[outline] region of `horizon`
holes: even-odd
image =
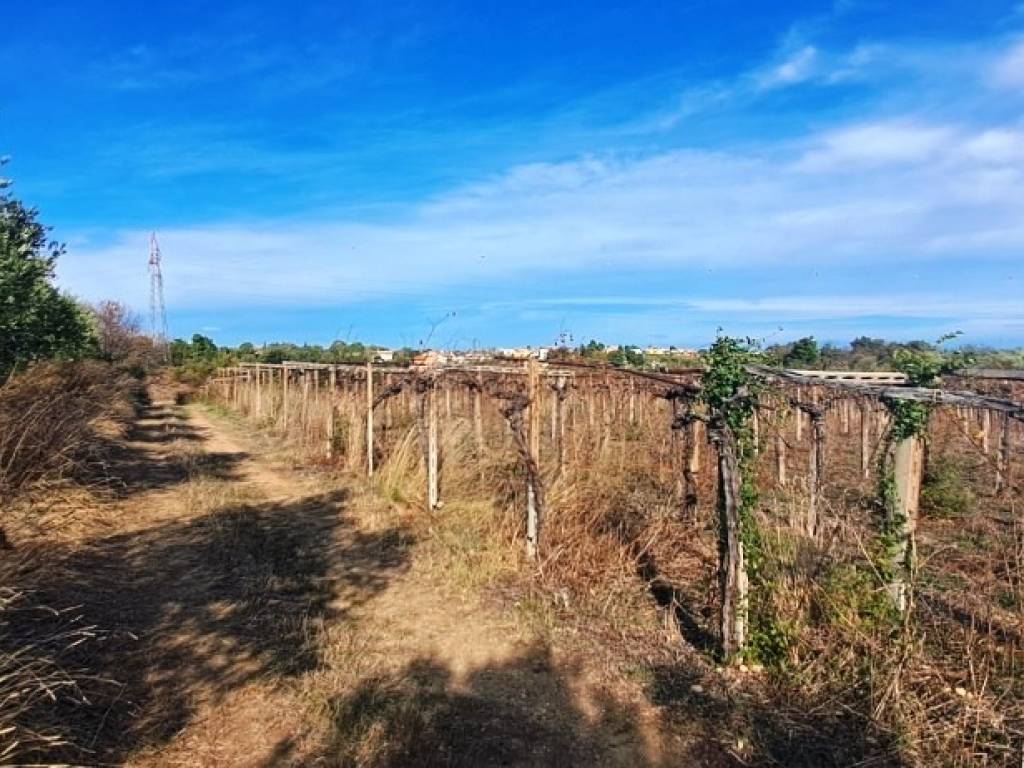
[[[96,2],[16,7],[7,16],[24,34],[0,50],[0,151],[14,190],[69,247],[57,266],[60,286],[85,300],[120,299],[147,317],[149,232],[161,239],[170,337],[202,333],[227,346],[272,339],[324,344],[347,337],[398,349],[429,335],[443,348],[549,346],[560,336],[642,346],[706,346],[721,331],[781,344],[805,336],[842,345],[862,335],[906,342],[963,330],[956,344],[1008,348],[1024,346],[1024,303],[1019,299],[1024,238],[1024,2],[942,3],[893,12],[877,2],[828,2],[588,5],[492,7],[412,3],[388,9],[312,2],[284,9],[268,3],[146,9]]]
[[[525,344],[496,345],[469,347],[449,347],[431,344],[403,346],[392,346],[365,339],[335,339],[324,342],[294,341],[281,339],[270,341],[254,341],[250,339],[231,344],[218,344],[215,337],[197,332],[188,336],[171,338],[167,341],[190,343],[195,336],[202,336],[213,342],[218,348],[238,352],[240,346],[248,344],[258,353],[279,347],[318,348],[326,352],[336,344],[351,345],[359,344],[368,350],[397,351],[407,350],[416,352],[435,351],[450,353],[492,352],[497,353],[509,350],[578,350],[590,344],[599,343],[604,351],[627,349],[643,352],[654,349],[671,351],[685,355],[703,353],[714,343],[714,338],[706,344],[688,346],[672,344],[659,345],[607,342],[601,339],[567,340],[560,343],[535,345]],[[745,339],[752,349],[768,351],[792,346],[794,342],[809,339],[817,344],[819,351],[831,350],[850,352],[855,341],[863,339],[889,346],[904,346],[924,344],[933,348],[952,351],[959,350],[986,352],[1009,352],[1016,353],[1024,351],[1024,347],[999,347],[962,341],[957,338],[934,340],[919,339],[899,340],[862,336],[846,341],[820,340],[813,335],[769,343],[756,339]]]

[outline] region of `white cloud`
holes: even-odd
[[[966,151],[978,159],[996,164],[1018,162],[1024,160],[1024,132],[1018,130],[998,129],[991,129],[984,131],[968,140],[965,145]]]
[[[799,167],[809,171],[835,170],[855,166],[880,166],[919,162],[933,159],[942,149],[948,149],[955,135],[953,130],[945,126],[935,126],[903,121],[873,122],[852,126],[824,135],[815,147],[802,156]]]
[[[807,45],[789,55],[786,59],[759,75],[758,79],[760,87],[767,89],[787,86],[806,81],[814,75],[818,58],[818,52],[814,46]]]
[[[785,296],[750,299],[723,298],[717,299],[693,299],[688,305],[703,312],[714,312],[745,316],[760,316],[778,321],[808,319],[812,320],[865,318],[881,316],[899,318],[952,318],[976,320],[1009,318],[1024,322],[1024,305],[1017,299],[999,299],[989,296],[983,301],[971,302],[963,295],[936,294],[926,292],[918,294],[898,294]]]
[[[1020,41],[999,57],[992,67],[990,75],[992,83],[998,87],[1010,89],[1019,89],[1024,88],[1024,41]]]
[[[549,283],[567,274],[586,275],[645,266],[673,274],[711,270],[743,270],[759,263],[814,268],[856,263],[964,258],[973,254],[1016,259],[1024,245],[1024,192],[1014,131],[994,128],[978,133],[917,122],[885,122],[853,126],[791,143],[765,145],[757,152],[672,151],[641,157],[608,156],[516,167],[485,183],[467,186],[414,207],[388,222],[289,220],[169,229],[161,232],[169,305],[184,307],[342,304],[379,298],[427,297],[452,286],[497,285],[514,277]],[[63,284],[87,298],[126,297],[138,307],[145,307],[147,231],[125,231],[105,245],[81,240],[59,267]]]

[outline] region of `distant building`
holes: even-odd
[[[531,355],[531,349],[527,347],[525,348],[505,348],[498,350],[498,356],[506,359],[519,360],[527,360]]]
[[[413,359],[411,365],[416,368],[427,368],[436,367],[444,365],[448,362],[448,355],[442,352],[435,350],[429,350],[416,355]]]
[[[378,349],[373,351],[374,361],[384,363],[391,363],[394,359],[394,351],[387,349]]]
[[[496,356],[501,358],[513,360],[526,360],[531,358],[535,358],[543,361],[547,359],[551,350],[549,347],[541,347],[534,349],[531,347],[523,347],[519,348],[504,348],[496,351]]]
[[[695,350],[672,347],[647,347],[642,350],[644,355],[648,357],[695,357],[699,355]]]

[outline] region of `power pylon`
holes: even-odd
[[[151,335],[155,344],[162,349],[166,347],[167,341],[167,326],[163,287],[163,279],[161,265],[161,253],[155,232],[152,232],[150,242],[149,272],[150,276],[150,313]]]

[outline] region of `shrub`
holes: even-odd
[[[89,350],[92,340],[90,326],[85,312],[72,298],[61,293],[53,283],[56,259],[63,254],[63,246],[48,239],[46,229],[37,219],[36,211],[27,207],[6,193],[6,184],[0,179],[0,379],[17,369],[35,360],[50,358],[73,358],[82,356]]]
[[[0,507],[30,485],[67,474],[84,460],[95,443],[95,430],[99,420],[127,415],[130,410],[129,395],[130,389],[126,379],[114,376],[110,365],[96,362],[70,363],[39,363],[25,372],[14,376],[0,387]]]
[[[942,457],[928,462],[923,478],[920,503],[922,513],[930,517],[943,518],[962,517],[973,511],[975,500],[973,495],[966,483],[959,465],[949,457]]]

